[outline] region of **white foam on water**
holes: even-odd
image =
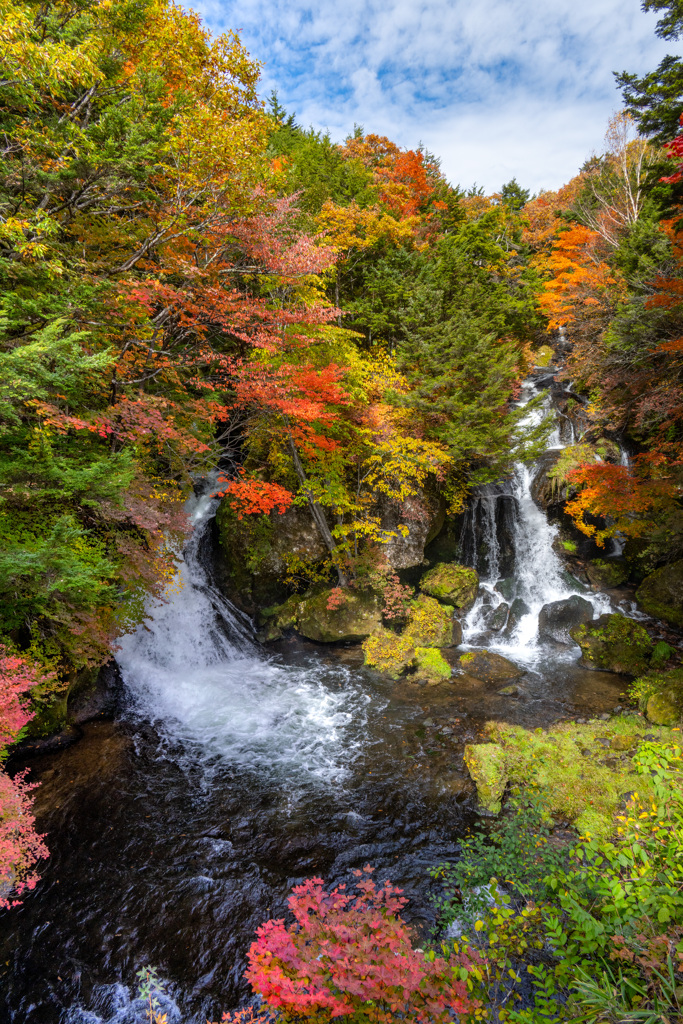
[[[344,666],[322,671],[319,663],[301,667],[284,666],[266,655],[254,642],[250,622],[213,587],[201,559],[201,539],[218,502],[205,495],[192,501],[189,508],[194,528],[175,577],[162,600],[150,601],[145,622],[121,640],[117,659],[136,714],[152,722],[167,741],[183,743],[192,749],[192,757],[211,762],[216,758],[260,770],[331,782],[342,780],[361,745],[354,737],[364,720],[368,699]]]

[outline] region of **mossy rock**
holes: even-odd
[[[553,360],[555,353],[551,346],[547,345],[543,345],[533,351],[534,364],[538,367],[546,367],[550,365]]]
[[[434,598],[421,594],[417,599],[411,602],[408,611],[408,621],[405,631],[405,635],[411,638],[413,645],[423,647],[449,647],[459,642],[461,631],[456,628],[460,625],[453,618],[454,610],[452,606],[442,604]]]
[[[451,667],[442,656],[438,648],[430,647],[416,647],[415,652],[415,659],[417,670],[415,680],[430,683],[438,683],[450,679],[452,672]]]
[[[641,607],[648,614],[676,626],[683,626],[683,559],[656,570],[646,577],[640,585],[636,593],[636,597]]]
[[[379,628],[364,640],[362,646],[366,666],[388,675],[391,679],[397,679],[414,661],[416,652],[413,640],[404,634],[400,635],[384,628]]]
[[[439,563],[427,572],[420,581],[420,589],[425,593],[436,599],[461,611],[465,611],[472,607],[476,598],[479,586],[479,578],[475,569],[454,563]]]
[[[506,752],[498,745],[494,743],[465,745],[464,756],[464,761],[470,775],[476,786],[478,798],[482,809],[494,816],[500,812],[504,795],[508,780],[508,773],[506,759]]]
[[[488,723],[486,731],[491,741],[466,748],[466,764],[479,790],[481,778],[484,799],[493,812],[508,781],[513,789],[531,788],[540,793],[552,814],[574,823],[579,832],[605,836],[614,832],[624,795],[636,791],[647,803],[653,792],[650,776],[638,774],[633,758],[645,736],[661,743],[679,742],[679,733],[669,728],[658,728],[638,716],[621,716],[605,722],[597,721],[582,725],[572,722],[561,723],[547,730],[538,729],[533,731],[499,722]]]
[[[680,690],[670,689],[655,693],[648,699],[646,707],[646,714],[649,721],[656,725],[665,726],[677,726],[681,719],[683,710],[683,695]]]
[[[628,568],[622,563],[614,560],[594,559],[587,564],[586,572],[590,582],[601,589],[609,589],[619,586],[627,580],[629,575]]]
[[[378,629],[381,624],[382,613],[381,600],[375,592],[344,589],[339,600],[334,600],[339,588],[329,588],[299,601],[296,617],[296,629],[300,634],[309,639],[324,643],[362,640]]]
[[[683,668],[677,668],[672,670],[660,672],[650,672],[634,681],[630,688],[630,696],[637,700],[641,711],[645,711],[648,720],[657,725],[666,726],[676,726],[683,717]]]
[[[570,630],[570,636],[581,647],[584,665],[589,668],[638,676],[647,670],[653,647],[652,641],[643,627],[630,618],[617,614],[604,614],[591,623],[583,623]]]
[[[519,678],[524,671],[507,659],[495,653],[483,650],[479,651],[468,652],[462,655],[459,660],[459,666],[468,675],[485,682],[494,682],[498,683]]]

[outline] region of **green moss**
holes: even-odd
[[[663,743],[680,742],[680,731],[667,728],[657,728],[635,716],[623,716],[606,722],[598,721],[582,725],[562,722],[545,732],[541,730],[530,731],[503,723],[489,723],[486,730],[495,743],[476,744],[467,749],[466,763],[479,792],[481,778],[484,785],[490,785],[494,775],[501,795],[500,783],[504,780],[520,788],[537,787],[553,814],[574,822],[579,831],[589,831],[597,836],[609,834],[626,794],[635,791],[647,798],[652,784],[635,770],[633,755],[646,734]],[[491,746],[497,747],[500,752],[493,756]],[[484,770],[483,760],[493,766]]]
[[[408,623],[404,634],[411,638],[414,646],[431,647],[450,647],[454,641],[453,607],[441,604],[433,598],[421,594],[415,601],[411,602],[408,612]]]
[[[460,610],[470,608],[475,601],[479,585],[479,578],[475,569],[454,563],[439,563],[422,577],[420,588],[423,592],[438,600],[454,607]]]
[[[549,366],[554,357],[554,350],[548,345],[542,345],[534,351],[534,362],[536,366],[543,367]]]
[[[651,672],[636,679],[631,686],[629,692],[631,698],[637,700],[640,709],[646,712],[648,719],[655,724],[676,726],[683,715],[683,667],[665,672]]]
[[[624,564],[613,560],[596,559],[590,561],[587,567],[587,574],[590,582],[601,588],[609,589],[618,586],[627,580],[629,573]]]
[[[655,644],[650,661],[651,668],[656,669],[663,668],[675,653],[674,649],[664,641],[660,641]]]
[[[656,618],[661,619],[672,625],[683,626],[683,559],[658,569],[644,579],[636,593],[636,598],[646,613]]]
[[[636,676],[644,673],[647,669],[653,645],[645,629],[633,620],[618,614],[604,614],[592,623],[584,623],[571,629],[569,634],[581,647],[584,663],[593,668]]]
[[[476,784],[479,801],[482,807],[491,814],[498,814],[501,809],[503,797],[509,777],[506,757],[506,753],[501,746],[493,743],[488,744],[466,745],[464,753],[464,760],[471,777]]]
[[[366,666],[373,668],[387,675],[393,679],[397,679],[413,661],[415,656],[415,649],[413,640],[405,635],[399,635],[387,629],[380,628],[365,639],[362,645]]]
[[[571,554],[575,554],[577,551],[577,544],[572,541],[562,541],[562,546],[564,550]]]
[[[417,647],[415,650],[415,655],[417,667],[417,677],[429,682],[437,682],[451,678],[451,666],[445,661],[438,648],[426,647]]]

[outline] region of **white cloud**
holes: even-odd
[[[530,188],[556,187],[568,179],[593,149],[600,150],[607,117],[621,104],[611,71],[629,70],[639,73],[652,69],[671,46],[654,37],[655,15],[642,13],[637,0],[450,0],[319,0],[315,6],[302,0],[195,0],[194,5],[213,29],[238,28],[252,55],[264,62],[263,94],[276,87],[281,102],[303,124],[329,130],[333,138],[342,140],[356,122],[409,148],[421,141],[441,158],[444,171],[452,181],[468,184],[475,180],[491,191],[513,176]]]

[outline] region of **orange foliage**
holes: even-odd
[[[585,464],[567,474],[572,482],[581,488],[577,496],[566,503],[565,509],[580,530],[586,535],[593,538],[600,547],[606,539],[618,533],[628,537],[643,537],[651,533],[659,516],[676,505],[680,492],[676,471],[683,463],[683,458],[673,461],[654,452],[636,457],[633,468],[601,462]],[[588,521],[587,516],[609,519],[608,525],[598,526]]]
[[[625,285],[605,260],[603,241],[598,233],[578,224],[572,224],[567,230],[561,231],[553,245],[552,252],[544,261],[544,269],[550,275],[539,298],[540,308],[548,320],[548,329],[602,319],[606,306],[611,311],[619,296],[624,293]]]

